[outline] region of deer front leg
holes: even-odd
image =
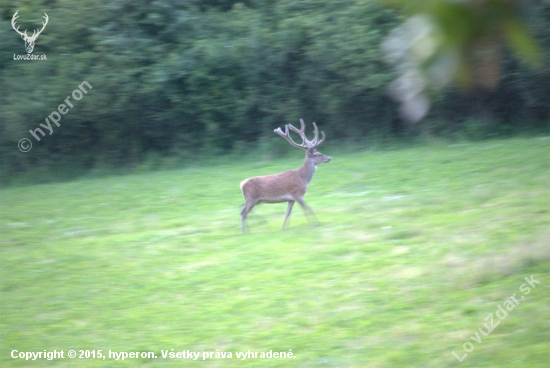
[[[294,201],[288,201],[287,208],[283,225],[283,229],[286,228],[287,222],[294,204],[296,202]]]
[[[297,198],[298,203],[301,205],[304,210],[304,211],[309,222],[311,222],[311,218],[313,218],[313,225],[315,226],[319,225],[319,223],[312,209],[307,205],[303,199],[304,198]]]

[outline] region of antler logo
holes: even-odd
[[[18,10],[13,16],[11,23],[13,28],[17,33],[21,35],[25,43],[25,47],[28,54],[32,53],[34,48],[35,42],[37,38],[41,33],[44,29],[47,24],[49,19],[47,14],[45,13],[44,17],[45,21],[40,31],[34,30],[33,34],[30,36],[27,35],[26,30],[23,32],[19,32],[19,25],[16,29],[16,20],[19,16],[18,15]]]

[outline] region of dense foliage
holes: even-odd
[[[434,108],[424,122],[410,127],[400,120],[395,104],[387,96],[387,85],[398,74],[382,59],[379,43],[403,20],[399,12],[372,1],[264,1],[86,0],[77,2],[65,0],[36,1],[4,1],[0,6],[0,151],[3,173],[25,171],[33,167],[77,165],[86,168],[101,164],[116,166],[137,164],[150,152],[186,160],[208,152],[225,152],[270,139],[274,128],[304,118],[308,123],[316,120],[332,139],[353,139],[370,136],[409,136],[422,133],[451,134],[459,130],[480,137],[490,133],[517,132],[527,127],[544,126],[549,120],[550,71],[548,67],[550,44],[550,6],[548,2],[534,2],[525,16],[543,51],[546,66],[532,70],[510,55],[505,56],[499,86],[493,91],[471,91],[467,94],[451,88],[438,96]],[[17,9],[20,15],[19,24],[30,30],[40,27],[41,17],[45,11],[51,20],[36,42],[35,54],[47,54],[47,61],[18,61],[12,55],[25,53],[22,40],[11,28],[10,20]],[[85,80],[94,87],[60,120],[60,126],[37,142],[28,131],[39,126]],[[16,148],[20,138],[30,138],[33,150],[24,154]]]

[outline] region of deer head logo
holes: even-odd
[[[16,29],[16,20],[19,16],[18,15],[18,10],[13,16],[11,23],[13,28],[17,33],[21,35],[25,43],[25,47],[28,54],[32,53],[34,48],[35,42],[37,38],[41,33],[44,29],[47,24],[49,19],[47,14],[45,13],[44,17],[45,21],[40,31],[34,30],[33,34],[30,36],[27,35],[26,30],[23,32],[19,32],[19,25]]]

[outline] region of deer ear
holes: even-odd
[[[25,37],[22,33],[22,35],[20,35],[23,40],[25,39]]]

